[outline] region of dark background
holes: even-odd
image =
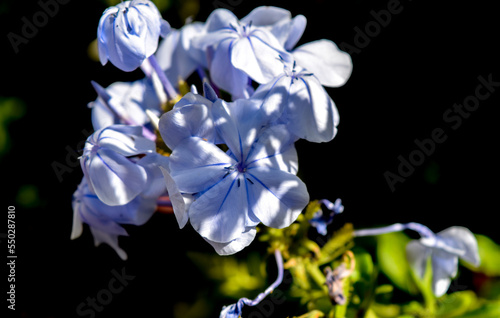
[[[465,225],[474,232],[488,235],[499,242],[498,225],[498,117],[499,92],[494,93],[455,130],[443,120],[443,114],[475,91],[480,76],[500,82],[498,33],[500,21],[492,4],[486,1],[437,3],[429,1],[400,1],[401,13],[391,15],[390,23],[372,36],[369,43],[352,55],[354,70],[347,84],[340,88],[328,89],[339,110],[341,120],[337,137],[328,144],[298,143],[300,175],[307,185],[312,199],[342,199],[346,210],[337,220],[337,225],[350,221],[358,228],[398,222],[421,222],[436,232],[453,225]],[[104,67],[88,58],[87,47],[95,37],[98,20],[106,7],[101,1],[72,1],[59,7],[59,12],[15,53],[7,37],[10,32],[20,35],[24,16],[29,20],[41,9],[36,1],[2,1],[0,6],[1,18],[1,77],[0,96],[20,98],[25,106],[25,116],[9,125],[11,143],[10,152],[0,158],[2,170],[2,209],[16,205],[16,310],[19,317],[73,317],[77,306],[107,286],[114,268],[136,277],[97,317],[117,317],[124,314],[146,317],[173,317],[175,302],[190,303],[205,290],[208,283],[185,255],[185,250],[212,251],[190,227],[180,231],[172,215],[156,215],[143,227],[127,227],[130,237],[121,239],[121,246],[128,252],[129,260],[123,263],[108,246],[94,247],[88,227],[78,240],[69,240],[72,224],[71,197],[82,177],[79,167],[64,175],[61,183],[51,167],[54,162],[65,163],[69,147],[74,148],[84,139],[82,129],[91,130],[90,112],[86,105],[97,97],[89,82],[93,79],[105,87],[113,82],[138,79],[141,73],[123,73],[109,65]],[[324,38],[356,47],[356,28],[363,30],[374,18],[369,12],[385,9],[391,1],[256,1],[220,1],[236,4],[233,11],[240,19],[258,5],[276,5],[306,16],[309,24],[299,44]],[[429,139],[434,128],[443,128],[448,138],[402,183],[397,183],[393,192],[384,177],[386,171],[397,173],[400,155],[406,158],[417,148],[413,140]],[[163,16],[175,27],[181,26],[176,9],[181,5],[176,2]],[[203,1],[195,20],[203,22],[214,7],[212,1]],[[20,190],[28,185],[36,197],[29,202],[23,201]],[[1,306],[5,307],[6,274],[0,279],[2,288]],[[228,301],[213,304],[213,317],[217,317],[220,306]],[[0,248],[6,256],[6,241],[2,240]],[[257,251],[258,242],[247,249]]]

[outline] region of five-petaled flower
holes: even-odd
[[[179,193],[193,195],[194,201],[187,206],[185,211],[177,211],[177,214],[187,214],[191,224],[198,233],[214,247],[219,254],[233,254],[251,243],[255,236],[255,226],[261,222],[265,225],[275,228],[282,228],[291,224],[297,217],[308,202],[309,197],[305,184],[295,175],[297,171],[297,156],[291,136],[283,125],[268,126],[268,116],[259,109],[259,104],[249,100],[238,100],[230,104],[218,99],[211,107],[211,117],[218,134],[229,150],[224,151],[217,145],[199,136],[188,135],[181,141],[177,143],[170,157],[169,172]],[[173,126],[184,121],[172,120],[164,127]],[[170,135],[162,131],[162,138],[169,144]],[[172,118],[164,115],[166,121]]]
[[[424,236],[420,239],[409,242],[406,248],[408,261],[418,276],[423,277],[426,270],[429,257],[431,258],[432,272],[432,287],[433,291],[436,296],[441,296],[446,293],[450,285],[452,279],[457,275],[459,258],[473,265],[478,266],[480,262],[477,241],[473,233],[465,227],[454,226],[435,234]]]
[[[211,58],[209,63],[211,78],[216,85],[232,94],[236,98],[249,98],[251,88],[248,84],[250,79],[261,84],[267,83],[281,72],[282,68],[277,57],[289,54],[272,32],[265,27],[253,24],[252,20],[244,19],[240,22],[233,13],[225,9],[217,9],[208,17],[205,28],[206,33],[194,38],[191,44],[196,48],[207,52]]]
[[[344,208],[341,202],[341,199],[337,199],[334,203],[326,199],[324,199],[319,201],[320,207],[309,221],[312,226],[316,228],[317,232],[322,235],[327,235],[327,226],[332,223],[334,216],[343,212]],[[325,213],[321,207],[323,206],[327,207],[325,208],[331,212]]]
[[[141,193],[150,191],[157,192],[150,188],[160,188],[159,193],[163,189],[156,183],[157,175],[161,175],[160,170],[150,168],[148,162],[163,157],[155,153],[155,143],[142,136],[142,126],[112,125],[95,132],[87,139],[83,154],[80,160],[81,166],[90,188],[102,202],[108,205],[123,205],[128,203]]]

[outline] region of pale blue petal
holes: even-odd
[[[244,100],[240,99],[232,103],[226,103],[220,99],[212,105],[212,114],[215,126],[219,134],[231,151],[232,154],[241,162],[245,160],[253,143],[263,127],[267,125],[269,119],[265,115],[260,109],[260,102],[252,100]]]
[[[458,257],[473,265],[479,266],[480,262],[478,247],[477,241],[473,233],[468,229],[464,227],[454,226],[437,233],[437,236],[445,238],[449,240],[453,240],[464,253]]]
[[[353,67],[350,55],[338,49],[337,45],[332,41],[323,39],[307,43],[299,47],[292,52],[293,56],[297,63],[299,65],[315,75],[319,80],[322,85],[330,87],[338,87],[344,85],[351,75]]]
[[[147,178],[146,185],[141,193],[141,197],[150,198],[156,200],[162,195],[166,193],[166,187],[162,173],[159,167],[168,167],[169,163],[169,157],[164,156],[157,153],[148,154],[139,160],[136,164],[142,166],[145,170],[147,174]]]
[[[129,21],[127,25],[130,25],[134,31],[129,33],[128,35],[129,40],[134,36],[140,37],[141,42],[137,41],[138,45],[137,48],[144,49],[146,58],[154,54],[157,48],[159,38],[162,32],[168,32],[169,28],[170,28],[167,22],[163,20],[156,6],[150,1],[134,1],[131,5],[127,13],[122,14],[125,16],[128,13],[127,17]],[[142,43],[142,47],[138,46]]]
[[[89,194],[85,199],[85,203],[95,216],[97,215],[105,219],[111,220],[116,223],[123,224],[142,225],[148,221],[156,210],[156,199],[144,198],[139,195],[130,202],[124,205],[114,206],[110,206],[103,203],[97,196],[93,196]]]
[[[449,287],[451,282],[451,278],[455,277],[457,272],[458,266],[458,258],[453,256],[446,258],[433,257],[432,262],[433,281],[432,286],[434,294],[438,297],[444,295],[447,291]]]
[[[221,29],[228,28],[230,24],[237,25],[238,21],[237,17],[230,11],[223,8],[219,8],[211,12],[206,21],[206,28],[207,32],[213,32]]]
[[[85,202],[81,207],[85,210],[81,210],[80,214],[83,221],[91,227],[91,229],[97,229],[103,232],[107,233],[111,235],[117,235],[128,236],[127,231],[112,219],[101,214],[95,214],[101,212],[97,211],[94,211],[92,205],[89,200],[89,202]],[[100,204],[103,205],[102,201]]]
[[[287,129],[284,125],[275,125],[265,130],[259,137],[253,146],[248,159],[246,160],[248,168],[259,166],[263,166],[276,169],[276,168],[291,173],[296,174],[298,170],[298,160],[297,153],[293,145],[294,139]]]
[[[228,243],[239,237],[245,230],[245,223],[248,212],[248,201],[246,188],[242,186],[241,181],[238,184],[239,177],[237,173],[232,173],[212,186],[192,203],[189,210],[189,214],[190,222],[195,230],[203,237],[213,242],[224,243]]]
[[[214,54],[210,69],[210,76],[214,84],[218,87],[230,93],[234,97],[238,98],[247,96],[248,76],[245,72],[234,67],[231,63],[231,55],[233,40],[225,40],[219,44]]]
[[[333,139],[337,131],[336,124],[339,122],[335,115],[338,114],[335,105],[333,101],[325,90],[314,76],[304,76],[294,81],[291,87],[288,107],[285,111],[286,120],[288,121],[289,129],[300,138],[313,142],[327,142]]]
[[[110,126],[100,131],[95,132],[93,136],[97,136],[97,144],[101,147],[109,149],[124,156],[131,156],[148,153],[155,151],[156,147],[155,143],[152,140],[142,137],[142,126],[136,126],[114,125],[115,126]]]
[[[160,167],[162,172],[165,180],[168,193],[170,201],[171,201],[175,216],[181,230],[188,222],[188,208],[183,196],[179,190],[175,182],[166,168]]]
[[[247,24],[252,23],[253,26],[271,26],[283,20],[287,20],[291,19],[291,15],[290,11],[282,8],[271,6],[261,6],[252,10],[248,15],[241,19],[242,24]]]
[[[91,192],[84,177],[73,197],[73,201],[72,204],[74,212],[78,214],[80,221],[84,222],[90,226],[105,232],[116,235],[128,235],[126,231],[113,220],[102,212],[114,207],[107,206],[98,199],[95,194]]]
[[[165,38],[160,41],[156,53],[155,51],[155,56],[159,66],[164,70],[170,69],[176,67],[175,61],[177,60],[174,55],[178,49],[179,51],[179,45],[182,49],[180,42],[180,34],[181,34],[180,30],[172,29]],[[189,56],[185,57],[189,59]],[[178,56],[181,58],[183,56]]]
[[[204,50],[199,49],[195,48],[192,44],[192,40],[196,37],[202,34],[206,34],[205,24],[201,22],[195,22],[186,25],[181,28],[181,35],[180,42],[182,46],[184,52],[190,56],[197,64],[205,68],[208,68],[208,64],[206,54]]]
[[[233,159],[215,145],[205,141],[198,137],[192,137],[186,139],[175,148],[170,157],[170,173],[181,193],[197,193],[205,190],[223,178],[229,170],[225,169],[237,163]]]
[[[101,243],[105,243],[114,249],[115,251],[121,259],[125,261],[128,257],[126,252],[121,248],[119,247],[118,240],[118,235],[112,234],[108,232],[99,230],[99,229],[92,227],[90,227],[91,232],[94,238],[94,242],[95,246],[99,246]]]
[[[173,109],[180,108],[187,105],[200,104],[205,105],[210,108],[211,108],[212,102],[203,96],[198,94],[198,93],[189,92],[183,96],[174,106]]]
[[[149,117],[145,114],[145,109],[149,109],[155,113],[159,113],[161,104],[155,92],[151,82],[146,79],[133,82],[116,82],[112,84],[105,89],[101,87],[98,83],[93,83],[94,87],[99,90],[103,90],[101,94],[106,94],[109,99],[106,102],[107,106],[100,97],[90,105],[92,108],[92,121],[94,129],[98,130],[114,124],[127,124],[144,125],[150,122]],[[112,108],[112,112],[109,108],[108,104]]]
[[[439,272],[437,276],[436,274],[436,278],[433,278],[432,288],[433,292],[436,297],[440,297],[444,295],[447,291],[448,290],[451,283],[451,279],[448,277],[439,275]]]
[[[253,227],[245,230],[240,236],[233,240],[228,243],[220,243],[211,241],[205,238],[206,241],[212,245],[212,246],[219,255],[231,255],[236,253],[242,250],[246,247],[250,245],[254,239],[256,235],[256,229]]]
[[[236,40],[239,37],[237,33],[231,29],[225,29],[220,31],[215,32],[207,33],[193,37],[190,44],[194,48],[200,50],[205,50],[209,47],[217,48],[223,42]]]
[[[261,110],[261,105],[258,101],[241,99],[231,103],[228,103],[226,109],[229,113],[230,116],[234,121],[236,125],[238,133],[241,138],[241,145],[242,157],[243,159],[247,158],[250,149],[257,137],[261,132],[263,128],[269,124],[269,118],[266,113]]]
[[[266,167],[254,167],[251,169],[247,169],[246,176],[249,180],[248,190],[251,204],[251,211],[264,225],[275,228],[283,228],[288,226],[294,221],[309,202],[309,195],[305,184],[298,178],[294,175],[277,169],[270,169]]]
[[[285,49],[289,51],[293,49],[293,48],[297,43],[300,39],[304,32],[307,24],[307,20],[305,16],[301,15],[298,15],[292,19],[289,32],[288,37],[284,45]]]
[[[159,122],[159,130],[165,143],[170,149],[174,150],[181,141],[188,137],[197,136],[211,141],[215,141],[215,131],[212,119],[210,115],[209,109],[206,105],[198,103],[196,104],[190,104],[176,108],[162,115]]]
[[[164,70],[167,77],[174,86],[177,86],[178,80],[181,79],[186,80],[196,69],[200,64],[204,67],[207,67],[206,57],[203,51],[195,48],[189,44],[192,38],[198,34],[199,23],[184,26],[179,30],[172,30],[165,39],[161,41],[155,55],[159,65]]]
[[[242,38],[235,42],[231,53],[231,62],[234,67],[243,71],[251,78],[259,84],[265,84],[283,72],[283,65],[279,57],[285,58],[289,55],[274,36],[269,32],[263,29],[255,29],[248,37]]]
[[[104,105],[103,101],[98,97],[95,101],[88,104],[89,108],[91,108],[91,119],[92,125],[95,131],[102,129],[115,124],[119,124],[118,118],[116,117],[106,105]]]
[[[161,19],[160,22],[161,23],[160,36],[164,38],[165,37],[170,33],[172,29],[168,21]]]
[[[216,102],[218,98],[218,97],[212,86],[207,82],[204,82],[203,85],[203,93],[205,98],[212,102]]]
[[[144,168],[133,163],[126,158],[109,149],[101,148],[96,153],[87,163],[88,177],[96,194],[102,202],[108,205],[122,205],[126,204],[132,200],[144,189],[147,178],[147,174]]]
[[[108,7],[103,13],[99,21],[97,34],[98,50],[99,55],[102,65],[105,65],[108,61],[109,50],[114,50],[114,45],[107,46],[108,43],[114,43],[114,33],[112,32],[113,28],[114,20],[114,16],[118,13],[119,9],[116,7]]]
[[[79,237],[80,237],[83,232],[83,221],[80,215],[80,211],[82,203],[81,201],[73,199],[72,205],[73,211],[73,218],[71,235],[70,236],[71,240],[75,239]]]
[[[432,267],[434,273],[438,267],[441,273],[442,274],[452,278],[457,275],[458,267],[458,257],[454,255],[447,253],[440,253],[433,249],[432,254]]]
[[[212,114],[215,126],[219,134],[223,139],[225,143],[231,151],[234,156],[241,161],[243,158],[242,150],[243,151],[242,137],[239,132],[236,123],[230,114],[230,110],[228,109],[232,106],[221,100],[219,100],[213,104],[212,109]]]
[[[283,74],[275,78],[271,81],[269,83],[260,85],[250,99],[254,100],[258,100],[261,104],[261,108],[264,113],[270,118],[270,121],[274,121],[282,114],[285,107],[288,103],[289,95],[289,90],[292,82],[292,78]]]
[[[414,271],[418,277],[423,278],[427,267],[427,262],[431,253],[431,249],[423,245],[417,240],[411,240],[406,246],[406,255],[408,262],[410,266]]]

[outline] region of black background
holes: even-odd
[[[300,175],[307,185],[312,199],[342,199],[346,210],[336,221],[338,225],[351,221],[358,228],[398,222],[421,222],[436,232],[453,225],[462,225],[500,241],[497,228],[499,168],[497,110],[500,92],[494,93],[455,130],[442,119],[444,113],[474,93],[480,76],[500,82],[498,32],[500,23],[493,5],[486,1],[437,3],[430,1],[400,0],[401,13],[391,15],[391,22],[373,33],[369,43],[352,55],[354,70],[346,85],[328,90],[340,113],[339,133],[334,140],[325,144],[298,143]],[[172,215],[156,215],[143,227],[127,227],[130,237],[121,239],[121,244],[128,253],[130,259],[123,263],[108,246],[94,247],[88,227],[80,238],[74,241],[69,240],[72,223],[71,197],[83,175],[78,167],[59,181],[51,166],[53,162],[65,163],[68,147],[75,148],[84,138],[82,129],[91,130],[90,112],[86,105],[96,97],[89,81],[94,80],[103,85],[139,78],[140,73],[122,73],[110,65],[102,66],[87,57],[87,46],[95,38],[97,23],[105,7],[102,2],[73,0],[59,7],[59,12],[15,53],[7,37],[10,32],[20,35],[24,17],[31,19],[40,8],[36,1],[2,1],[1,32],[1,77],[0,96],[21,98],[26,106],[26,116],[10,125],[11,149],[0,161],[2,169],[2,209],[15,204],[17,220],[16,314],[21,317],[76,317],[76,307],[108,285],[113,268],[136,277],[97,317],[117,317],[124,314],[146,317],[173,317],[174,303],[193,301],[207,283],[197,269],[185,256],[185,249],[211,252],[211,248],[189,227],[180,231]],[[355,27],[363,30],[375,18],[369,12],[386,9],[390,1],[254,1],[220,1],[236,4],[233,11],[240,19],[258,5],[276,5],[306,16],[309,23],[299,44],[323,38],[358,47]],[[428,139],[435,128],[442,128],[448,136],[404,182],[396,184],[392,192],[384,176],[385,171],[397,172],[400,156],[407,158],[417,147],[413,140]],[[26,183],[38,188],[39,202],[33,207],[24,207],[16,198],[19,188]],[[212,1],[202,1],[196,20],[203,21],[214,8]],[[175,6],[163,15],[175,27],[181,27]],[[0,277],[2,289],[0,302],[5,308],[6,270],[4,278]],[[221,304],[215,303],[212,316],[217,317]],[[1,241],[1,249],[6,256],[6,241]],[[437,177],[433,182],[427,177],[433,171]],[[247,249],[257,251],[258,242]]]

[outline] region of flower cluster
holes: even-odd
[[[295,221],[310,200],[306,185],[297,177],[298,159],[294,144],[299,138],[314,142],[328,142],[335,137],[339,120],[337,108],[324,87],[342,87],[352,72],[351,56],[339,50],[332,41],[324,39],[297,46],[306,26],[306,18],[300,14],[294,18],[288,10],[275,7],[258,7],[240,20],[227,9],[215,9],[205,23],[194,22],[177,29],[171,29],[151,1],[134,0],[121,3],[104,11],[98,29],[98,50],[102,64],[109,62],[126,72],[141,68],[146,78],[131,83],[117,82],[105,88],[92,81],[98,96],[89,106],[92,110],[92,121],[95,131],[88,139],[81,160],[84,177],[73,198],[74,222],[72,238],[78,237],[82,231],[82,222],[89,224],[97,245],[102,241],[113,247],[123,259],[127,255],[118,247],[118,236],[127,234],[120,224],[140,225],[146,222],[167,197],[181,229],[188,223],[221,255],[233,254],[248,246],[256,237],[256,226],[261,223],[271,228],[285,228]],[[196,72],[204,89],[202,95],[194,85],[187,94],[181,95],[182,83]],[[228,101],[219,96],[228,96]]]
[[[98,96],[89,105],[94,132],[86,141],[80,161],[84,177],[73,196],[73,239],[82,235],[84,222],[90,227],[96,245],[107,243],[124,260],[127,253],[119,247],[118,238],[128,234],[121,225],[143,225],[157,210],[173,212],[180,229],[189,224],[220,255],[235,254],[251,244],[257,234],[257,225],[264,224],[259,239],[268,242],[275,255],[278,268],[278,279],[253,300],[241,297],[236,303],[222,308],[220,318],[240,317],[244,306],[255,306],[282,282],[285,267],[294,278],[293,292],[310,308],[316,308],[318,299],[325,295],[333,306],[349,306],[351,291],[375,300],[361,288],[365,279],[374,290],[371,256],[349,251],[355,237],[378,235],[410,229],[419,233],[422,238],[405,244],[407,264],[418,281],[431,277],[428,289],[437,297],[445,294],[457,272],[459,258],[475,267],[480,264],[478,244],[474,235],[464,227],[452,227],[436,234],[423,225],[416,223],[397,224],[377,229],[353,230],[351,223],[330,236],[326,228],[344,209],[341,199],[311,201],[306,185],[298,176],[298,155],[294,144],[300,139],[312,142],[329,142],[336,136],[339,116],[336,106],[325,88],[343,86],[353,72],[351,58],[330,40],[322,39],[297,46],[306,27],[306,18],[301,15],[293,17],[288,10],[275,7],[258,7],[241,19],[226,9],[215,9],[205,22],[191,22],[178,29],[171,28],[150,0],[131,0],[105,10],[99,23],[97,35],[99,57],[103,65],[109,62],[126,73],[141,68],[145,77],[133,82],[117,82],[105,88],[95,82],[91,83]],[[310,226],[322,243],[318,244],[308,236]],[[360,269],[355,267],[356,253],[360,254]],[[343,263],[334,262],[343,253]],[[331,317],[336,309],[327,307]],[[353,288],[349,285],[357,281],[361,284]],[[367,312],[364,302],[359,312]]]

